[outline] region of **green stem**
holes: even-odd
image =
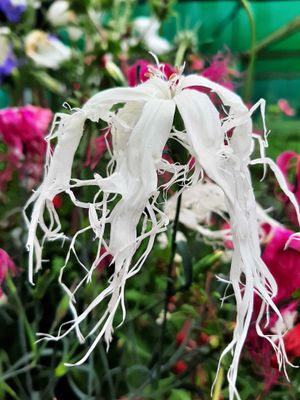
[[[24,325],[24,327],[27,337],[31,350],[34,355],[34,359],[36,360],[37,356],[37,349],[35,336],[32,330],[21,301],[18,295],[17,290],[10,275],[11,274],[8,274],[6,280],[7,286],[11,295],[14,300],[17,307],[17,311]]]
[[[177,51],[175,59],[175,65],[176,67],[180,67],[183,64],[184,56],[188,46],[187,45],[186,41],[185,40],[181,42]]]
[[[271,45],[278,42],[291,35],[299,31],[300,29],[300,16],[298,16],[292,20],[285,25],[280,28],[261,40],[261,41],[257,43],[255,47],[255,51],[256,55],[266,49]],[[246,56],[250,56],[251,50],[250,50],[243,54]]]
[[[244,95],[247,102],[251,101],[254,72],[254,67],[256,55],[256,28],[254,15],[248,0],[240,0],[243,7],[244,8],[248,18],[250,29],[251,44],[250,46],[248,66],[247,65],[246,75],[245,90]]]
[[[222,366],[221,366],[218,372],[218,374],[217,379],[215,384],[214,389],[212,400],[218,400],[220,399],[221,391],[222,386],[224,377],[224,370]]]

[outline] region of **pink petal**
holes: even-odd
[[[295,109],[291,107],[286,99],[282,99],[278,100],[277,104],[279,108],[285,115],[290,116],[294,116],[296,112],[295,113]]]

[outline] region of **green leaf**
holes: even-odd
[[[173,389],[171,392],[170,400],[191,400],[192,398],[190,394],[184,390],[178,389]]]
[[[60,363],[55,369],[55,376],[57,377],[61,377],[65,375],[68,371],[70,369],[64,365],[64,361]]]
[[[215,251],[211,254],[209,254],[200,260],[193,266],[194,272],[194,276],[196,276],[201,272],[203,272],[210,268],[210,267],[218,261],[219,261],[222,255],[222,251],[218,250],[216,251]]]
[[[144,304],[148,305],[149,303],[149,296],[135,289],[128,289],[126,292],[126,300]]]
[[[6,393],[12,398],[18,400],[16,399],[20,399],[19,398],[16,393],[9,385],[4,382],[1,382],[0,387],[1,392],[0,393],[0,397],[1,399],[5,399],[6,398],[4,394],[5,393]]]
[[[292,297],[293,299],[297,299],[300,298],[300,288],[298,288],[294,293],[293,291]]]
[[[36,286],[33,288],[32,293],[34,298],[37,299],[42,299],[44,296],[49,286],[53,280],[55,276],[50,270],[46,270],[43,275],[38,278]]]

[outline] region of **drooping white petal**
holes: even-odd
[[[61,237],[59,221],[55,210],[52,204],[52,199],[59,193],[69,189],[72,168],[74,156],[82,136],[84,123],[87,118],[97,122],[101,118],[105,120],[111,107],[118,99],[120,103],[130,100],[141,101],[149,100],[149,96],[139,89],[135,88],[128,89],[124,88],[116,88],[101,93],[93,97],[84,105],[83,110],[80,110],[71,115],[59,113],[55,118],[49,140],[47,156],[47,162],[44,180],[41,186],[33,194],[25,206],[25,210],[34,202],[34,207],[32,212],[30,224],[26,217],[29,231],[27,245],[29,252],[29,280],[33,284],[33,270],[34,256],[36,260],[36,270],[41,269],[41,255],[42,249],[36,235],[36,231],[39,224],[45,234],[45,238],[51,239]],[[54,222],[48,229],[43,222],[43,216],[46,205],[49,212],[50,218]],[[55,148],[53,156],[51,156],[50,140],[57,137],[58,142]],[[56,221],[56,227],[52,226]]]
[[[75,309],[72,309],[74,320],[67,332],[77,328],[86,315],[108,296],[110,297],[107,310],[92,331],[101,330],[87,353],[77,364],[84,362],[100,339],[104,337],[108,345],[112,337],[114,316],[120,304],[125,317],[124,298],[124,288],[127,279],[139,271],[143,264],[153,245],[156,234],[164,231],[168,221],[167,217],[158,211],[154,205],[157,197],[157,175],[156,170],[162,156],[163,149],[168,138],[173,122],[175,107],[174,101],[154,99],[147,102],[142,111],[140,116],[129,137],[127,145],[116,160],[116,168],[113,174],[104,179],[97,174],[95,182],[104,193],[104,197],[114,193],[120,194],[121,198],[114,208],[107,214],[104,209],[107,197],[104,198],[102,206],[102,218],[97,222],[97,212],[91,203],[90,223],[100,243],[102,243],[105,224],[110,224],[110,237],[107,249],[114,259],[115,271],[108,287],[95,299],[84,313],[78,316]],[[149,232],[143,231],[138,235],[137,227],[145,208],[153,227]],[[148,237],[148,245],[145,252],[130,270],[132,258],[141,241]],[[87,275],[89,277],[100,261],[100,253]],[[72,303],[75,293],[67,292]],[[46,335],[46,339],[56,339],[65,335],[66,333],[55,338]],[[85,278],[78,287],[84,282]]]
[[[48,239],[59,237],[60,226],[52,201],[55,195],[67,189],[70,181],[74,156],[81,138],[86,117],[84,111],[78,111],[71,115],[61,115],[61,120],[59,123],[59,129],[57,134],[58,142],[49,165],[46,167],[44,180],[41,186],[33,194],[26,204],[25,209],[33,203],[34,205],[30,222],[28,220],[28,233],[27,248],[29,252],[29,281],[33,283],[33,261],[34,255],[36,260],[36,270],[41,269],[41,248],[38,241],[36,233],[38,225],[40,225]],[[52,222],[49,228],[45,226],[43,217],[44,211],[46,205],[47,205],[51,221]],[[50,144],[48,150],[48,159],[50,156]],[[53,228],[55,221],[57,226]]]
[[[230,398],[239,397],[236,387],[237,370],[241,352],[250,324],[254,300],[254,290],[258,293],[266,304],[271,307],[276,313],[280,314],[272,300],[277,292],[277,285],[260,256],[258,219],[256,213],[256,205],[248,169],[248,157],[250,153],[250,147],[236,145],[241,134],[242,144],[251,143],[247,139],[247,135],[251,134],[251,124],[246,118],[240,126],[240,117],[236,114],[237,124],[233,134],[236,138],[232,147],[230,142],[226,147],[222,142],[223,138],[221,125],[218,114],[208,97],[193,90],[186,90],[179,94],[174,99],[184,122],[188,140],[193,150],[193,154],[208,176],[213,181],[222,189],[225,195],[227,210],[229,214],[234,248],[232,258],[230,274],[230,280],[235,294],[237,306],[237,318],[232,341],[222,353],[221,360],[228,352],[233,351],[233,359],[228,374]],[[243,125],[245,130],[241,132]]]

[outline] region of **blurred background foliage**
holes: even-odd
[[[0,84],[0,107],[4,109],[0,119],[0,170],[1,174],[0,221],[0,245],[11,257],[16,267],[0,273],[3,290],[0,301],[0,399],[40,400],[95,399],[167,399],[174,400],[209,399],[220,353],[231,337],[235,316],[235,301],[230,297],[220,310],[220,301],[226,286],[215,275],[226,277],[229,271],[230,253],[226,247],[206,243],[200,235],[179,224],[178,228],[187,240],[177,240],[175,257],[171,255],[174,247],[174,224],[170,226],[162,243],[158,241],[140,273],[129,281],[126,294],[127,317],[123,325],[117,329],[109,352],[100,344],[85,364],[75,368],[66,368],[63,363],[77,361],[90,343],[80,345],[74,335],[56,343],[36,342],[36,332],[57,332],[60,324],[70,319],[67,298],[56,283],[63,262],[66,250],[55,243],[47,244],[44,267],[36,276],[35,286],[27,282],[26,234],[21,209],[42,176],[29,173],[37,153],[30,153],[27,141],[34,140],[30,135],[21,144],[22,156],[16,155],[10,147],[15,145],[4,136],[6,110],[10,107],[23,107],[29,104],[57,112],[69,107],[79,107],[94,93],[107,88],[128,84],[132,75],[134,85],[145,79],[135,61],[143,59],[153,63],[149,50],[157,54],[162,62],[179,66],[186,62],[186,72],[200,73],[240,93],[250,105],[263,96],[267,101],[267,125],[271,132],[268,155],[275,159],[281,152],[289,150],[300,153],[299,111],[300,67],[300,6],[299,1],[199,1],[152,0],[145,2],[129,0],[20,1],[23,6],[18,15],[11,11],[12,0],[0,0]],[[291,384],[272,367],[270,354],[264,371],[252,352],[246,349],[240,366],[238,382],[241,399],[298,399],[300,395],[300,378],[297,370],[289,369]],[[110,155],[98,146],[103,128],[89,126],[78,153],[73,174],[86,179],[96,171],[104,171]],[[273,216],[292,230],[296,229],[286,212],[286,205],[279,196],[271,172],[260,185],[261,169],[253,168],[257,197],[263,206],[273,206]],[[66,232],[75,233],[86,221],[80,210],[73,210],[67,197],[61,196],[54,200]],[[111,273],[109,265],[101,265],[92,282],[84,287],[78,302],[82,309],[103,289]],[[225,375],[227,358],[220,370],[213,394],[213,400],[229,398]],[[82,260],[87,262],[95,251],[92,235],[84,234],[78,251]],[[79,278],[77,262],[74,257],[68,265],[67,280],[75,285]],[[88,332],[101,314],[101,308],[84,322],[83,331]],[[24,131],[24,127],[11,128],[16,120],[15,116],[10,126],[12,136]],[[289,170],[289,179],[296,183],[298,168]],[[89,199],[92,193],[87,189],[81,194],[83,199]],[[8,57],[12,58],[12,68],[3,68]],[[65,3],[59,8],[50,10],[54,3]],[[262,125],[257,119],[255,129],[259,132]],[[285,301],[297,300],[297,293]],[[47,133],[49,121],[42,135]],[[151,19],[141,20],[140,15]]]

